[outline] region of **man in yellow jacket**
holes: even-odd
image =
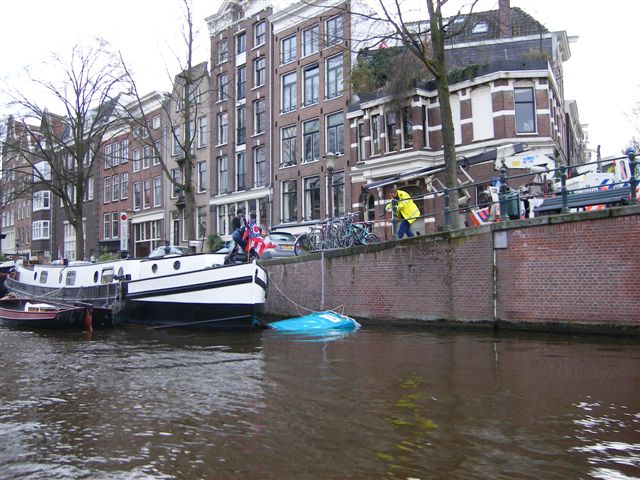
[[[411,225],[420,215],[420,211],[407,192],[401,190],[394,186],[391,192],[392,205],[395,204],[395,209],[398,218],[401,222],[397,234],[399,239],[403,238],[403,236],[412,237],[415,235],[411,230]]]

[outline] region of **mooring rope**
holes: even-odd
[[[269,276],[269,284],[273,284],[280,294],[287,300],[294,305],[299,316],[302,316],[300,309],[304,310],[308,313],[318,313],[324,310],[316,310],[310,309],[299,304],[286,295],[273,279],[272,276]],[[327,309],[335,312],[340,311],[344,315],[344,305],[341,305],[335,308],[331,308]]]

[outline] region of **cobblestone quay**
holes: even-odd
[[[270,280],[266,310],[266,315],[279,318],[302,315],[310,309],[344,308],[344,312],[367,324],[447,326],[477,326],[548,331],[583,331],[640,335],[640,204],[591,212],[574,213],[514,221],[342,250],[334,250],[291,259],[264,261]]]

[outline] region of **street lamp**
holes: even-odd
[[[327,152],[324,157],[326,169],[327,169],[328,189],[328,202],[329,218],[331,219],[333,216],[333,184],[332,186],[333,178],[333,174],[335,167],[336,157],[335,153]]]

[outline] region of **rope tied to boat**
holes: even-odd
[[[325,310],[316,310],[310,309],[299,304],[286,295],[273,279],[272,276],[269,276],[269,285],[273,284],[280,294],[288,301],[294,305],[299,316],[302,316],[301,311],[302,309],[308,313],[319,313]],[[334,308],[330,308],[329,310],[337,312],[344,314],[344,304],[338,306]]]

